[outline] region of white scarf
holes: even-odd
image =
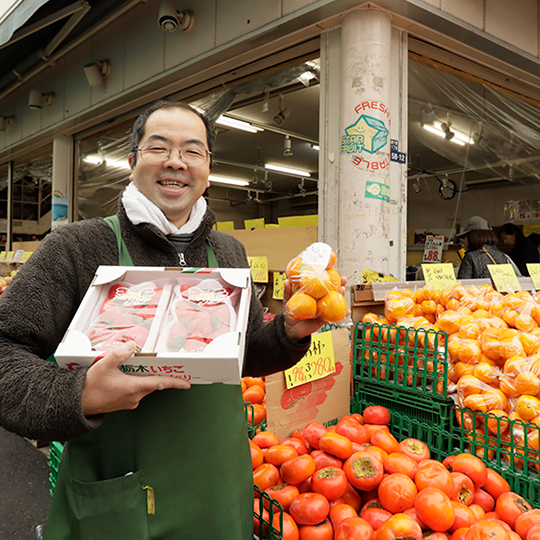
[[[128,217],[133,224],[150,223],[154,225],[165,235],[191,234],[199,227],[206,212],[207,205],[205,199],[201,196],[193,206],[188,220],[180,229],[167,219],[161,209],[140,192],[132,181],[124,191],[122,197],[122,201]]]

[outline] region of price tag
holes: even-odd
[[[267,257],[265,256],[263,257],[248,257],[248,261],[250,266],[252,278],[255,283],[268,283],[268,264]]]
[[[511,264],[502,264],[498,265],[488,264],[487,267],[490,273],[496,289],[499,292],[513,292],[522,290],[514,270]]]
[[[312,381],[317,380],[335,372],[335,362],[332,338],[332,332],[324,332],[324,333],[312,335],[312,343],[306,355],[293,367],[284,371],[287,389]]]
[[[428,236],[426,237],[424,253],[422,262],[440,263],[442,259],[442,254],[444,243],[444,236],[440,235],[441,236]]]
[[[273,293],[272,298],[278,300],[283,300],[284,288],[284,282],[286,277],[286,273],[277,272],[273,272]]]
[[[425,282],[436,287],[450,287],[457,284],[453,266],[451,263],[446,263],[442,264],[421,264]]]
[[[3,262],[10,263],[11,263],[13,259],[14,253],[13,251],[10,251],[6,253],[5,261]]]
[[[527,263],[526,265],[533,282],[534,286],[536,290],[540,290],[540,263]],[[0,256],[1,258],[1,253]]]
[[[387,282],[391,282],[398,281],[395,277],[389,276],[367,269],[363,269],[362,272],[361,283]]]
[[[0,262],[4,262],[6,257],[6,253],[5,251],[1,251],[0,254]]]
[[[20,263],[25,263],[29,259],[33,252],[25,251],[24,252],[21,258]]]
[[[12,261],[14,263],[19,263],[24,252],[24,250],[17,250],[14,255]]]

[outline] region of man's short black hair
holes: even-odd
[[[132,143],[130,152],[132,157],[134,167],[137,161],[137,150],[144,133],[147,120],[151,114],[160,109],[165,109],[180,108],[194,113],[203,121],[206,131],[207,144],[209,152],[213,153],[213,145],[215,137],[213,127],[206,116],[187,103],[179,101],[158,100],[139,115],[134,124],[132,135]],[[210,157],[210,168],[214,167],[213,166],[212,154]]]
[[[504,223],[500,228],[498,232],[499,236],[503,234],[511,235],[515,235],[516,240],[521,240],[524,236],[522,230],[516,225],[512,223]]]

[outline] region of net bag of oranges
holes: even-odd
[[[286,275],[293,288],[293,293],[286,305],[285,309],[288,316],[294,320],[312,319],[317,317],[328,322],[339,322],[344,318],[347,312],[347,307],[345,299],[341,292],[341,276],[335,267],[336,261],[336,254],[328,244],[317,242],[312,244],[298,256],[291,260],[287,266]]]

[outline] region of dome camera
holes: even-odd
[[[163,0],[160,5],[158,19],[158,23],[162,30],[166,32],[174,32],[179,26],[181,30],[186,31],[190,30],[194,22],[194,18],[192,12],[188,11],[178,11],[173,0]]]

